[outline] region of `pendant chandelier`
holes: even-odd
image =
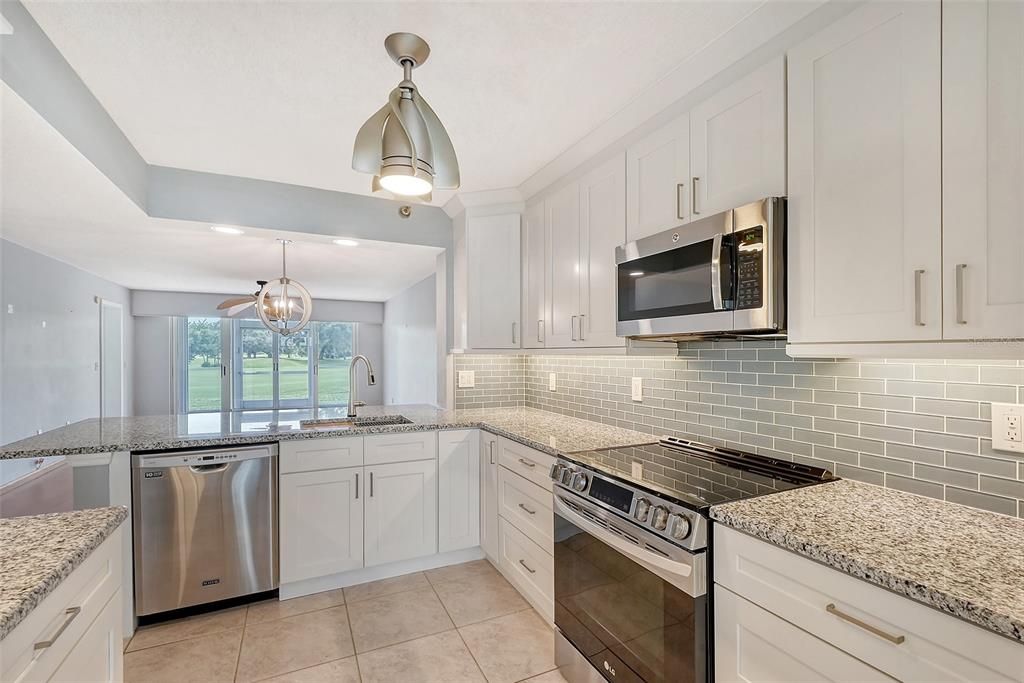
[[[412,70],[425,62],[430,52],[428,44],[420,37],[410,33],[393,33],[386,38],[385,47],[389,55],[403,70],[403,79],[390,94],[388,102],[362,126],[356,136],[352,165],[354,170],[373,175],[372,191],[385,190],[397,195],[416,197],[429,201],[433,188],[456,189],[461,185],[458,164],[450,138],[434,112],[422,97],[412,80]]]
[[[298,282],[287,277],[286,266],[286,249],[291,240],[279,239],[282,246],[282,274],[279,278],[270,280],[263,284],[256,297],[255,308],[258,316],[263,325],[273,332],[286,336],[297,333],[306,327],[310,319],[312,308],[311,296],[306,288]]]

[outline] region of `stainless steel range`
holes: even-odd
[[[657,444],[586,452],[558,459],[549,472],[554,483],[554,535],[556,662],[569,683],[612,681],[636,683],[711,681],[712,613],[709,597],[709,509],[712,505],[831,480],[829,471],[805,465],[668,437]]]

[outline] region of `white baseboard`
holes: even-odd
[[[483,550],[477,546],[470,548],[377,566],[364,568],[336,574],[283,584],[279,588],[279,599],[284,600],[373,581],[485,558]]]

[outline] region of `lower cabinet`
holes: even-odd
[[[437,462],[432,459],[371,466],[365,468],[367,479],[367,496],[365,500],[364,536],[365,566],[372,566],[434,554],[437,550]]]
[[[122,606],[123,594],[119,591],[105,606],[49,680],[49,683],[80,683],[84,681],[91,683],[120,683],[123,679],[123,669]]]
[[[480,530],[481,546],[484,552],[493,562],[497,563],[499,555],[498,504],[498,437],[488,432],[481,432],[480,455]]]
[[[477,430],[439,431],[438,439],[438,552],[446,552],[480,546],[480,477],[479,434]]]
[[[349,468],[285,474],[280,477],[280,579],[283,584],[343,572],[363,566],[363,539],[364,511],[361,487],[365,481],[362,466]]]

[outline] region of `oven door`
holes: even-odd
[[[554,498],[555,507],[554,582],[557,635],[556,660],[562,675],[571,683],[607,680],[619,683],[688,683],[708,680],[707,638],[706,555],[684,550],[578,496],[556,487]]]
[[[735,248],[732,235],[733,211],[728,211],[670,231],[638,240],[617,249],[617,335],[637,337],[707,332],[727,332],[733,330]]]

